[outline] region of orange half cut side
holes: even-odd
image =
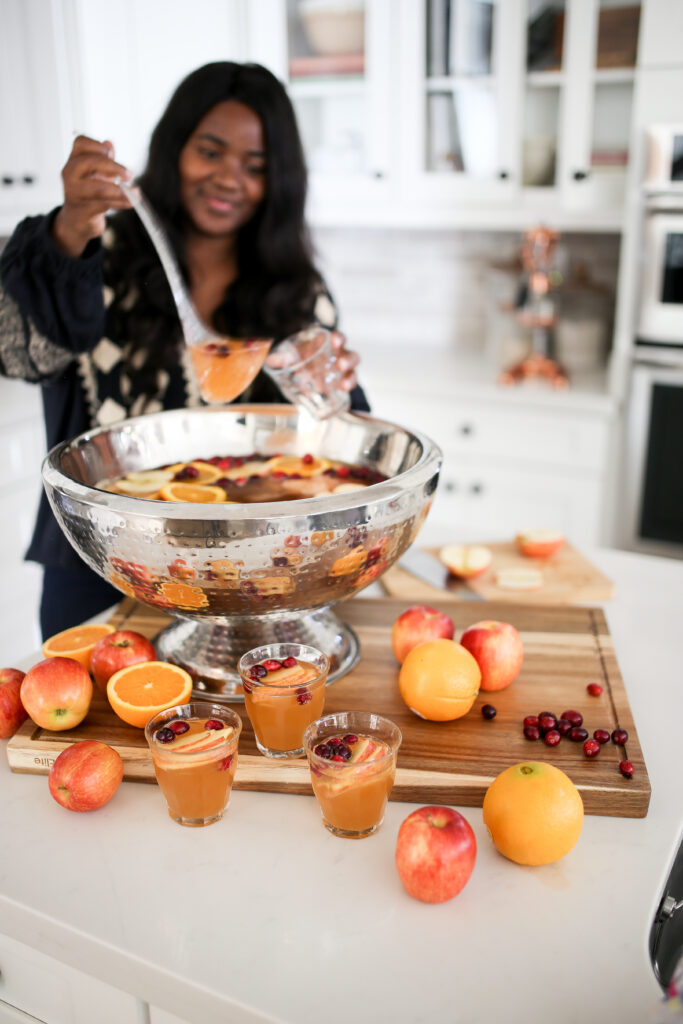
[[[97,623],[77,626],[66,629],[45,640],[41,648],[43,656],[46,658],[58,656],[71,658],[77,661],[89,672],[90,666],[90,655],[95,644],[103,637],[115,631],[115,627],[105,623]]]
[[[107,684],[107,696],[114,711],[123,721],[138,728],[144,728],[148,721],[158,713],[168,708],[188,703],[192,692],[192,679],[188,672],[179,666],[166,662],[157,661],[136,664],[122,669],[112,675]]]

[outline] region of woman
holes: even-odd
[[[0,373],[42,384],[48,448],[96,426],[136,415],[201,403],[188,366],[171,291],[150,240],[115,180],[130,173],[115,161],[112,143],[78,137],[63,171],[64,204],[50,214],[26,219],[16,229],[0,258]],[[313,320],[335,328],[336,312],[313,262],[304,217],[306,173],[294,112],[283,86],[264,67],[224,62],[201,67],[180,84],[152,135],[147,165],[138,182],[165,226],[200,316],[222,335],[284,338]],[[120,599],[118,592],[85,567],[63,536],[43,495],[27,558],[45,566],[40,618],[44,637],[82,621]],[[351,391],[352,409],[369,409],[353,372],[359,358],[345,349],[343,336],[334,334],[345,387]],[[240,399],[257,402],[282,400],[274,384],[262,373]]]

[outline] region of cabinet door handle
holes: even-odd
[[[483,494],[484,490],[483,484],[477,482],[470,485],[470,491],[472,494],[479,495]]]
[[[457,484],[453,481],[450,480],[445,482],[444,487],[444,491],[449,494],[457,491]]]
[[[510,176],[509,172],[506,170],[499,170],[498,175],[499,179],[503,180],[507,180]]]
[[[581,181],[587,179],[589,176],[589,172],[584,170],[575,170],[572,176],[575,181]]]
[[[461,435],[466,436],[470,436],[474,433],[474,429],[472,425],[467,423],[465,423],[460,426],[459,431]]]
[[[14,182],[14,177],[7,175],[2,175],[2,182],[3,186],[11,186]]]
[[[22,179],[23,183],[27,185],[32,185],[35,181],[35,176],[31,174],[25,174]]]

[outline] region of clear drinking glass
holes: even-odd
[[[324,826],[336,836],[357,839],[373,834],[382,824],[388,799],[395,777],[397,753],[402,740],[401,731],[388,719],[370,712],[352,711],[327,715],[312,723],[304,733],[304,745],[310,768],[312,786],[320,807]]]
[[[199,827],[219,821],[228,806],[237,763],[238,744],[242,723],[240,716],[225,706],[203,701],[195,701],[168,709],[154,716],[144,729],[153,759],[157,781],[167,801],[169,814],[177,823],[188,826]]]
[[[350,395],[341,386],[342,377],[332,344],[330,331],[317,325],[312,325],[281,342],[269,357],[264,366],[265,371],[277,385],[286,399],[295,405],[302,406],[317,419],[324,419],[349,409]]]
[[[259,750],[266,756],[272,758],[294,758],[304,755],[303,737],[306,727],[323,713],[329,658],[315,647],[296,643],[278,643],[254,648],[242,656],[238,664],[244,692],[245,707],[252,725]]]

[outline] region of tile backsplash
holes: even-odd
[[[492,265],[512,264],[518,256],[521,236],[516,232],[496,232],[327,228],[315,230],[314,239],[318,261],[340,312],[340,326],[352,344],[409,345],[419,341],[421,346],[452,347],[468,351],[482,349],[487,329],[487,308],[492,300],[488,277]],[[576,266],[584,265],[591,280],[609,290],[613,298],[616,287],[620,238],[614,234],[563,234],[558,245],[558,259],[566,277]],[[510,274],[510,290],[514,294],[516,275]]]

